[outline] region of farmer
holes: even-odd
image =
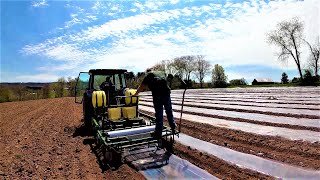
[[[111,81],[111,80],[109,76],[107,76],[105,81],[100,85],[100,89],[105,91],[110,90],[110,88],[113,84]]]
[[[170,94],[170,89],[167,83],[167,81],[171,81],[173,76],[169,74],[167,79],[166,76],[164,72],[156,71],[152,71],[151,69],[147,69],[147,74],[138,88],[135,94],[137,96],[141,92],[145,90],[147,86],[150,89],[152,93],[153,101],[155,112],[156,119],[155,138],[160,139],[162,135],[163,123],[163,106],[165,109],[168,121],[172,131],[174,133],[176,126],[173,116],[171,99]]]

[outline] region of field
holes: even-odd
[[[301,177],[302,179],[320,177],[320,88],[296,88],[260,88],[187,90],[182,125],[182,133],[175,147],[175,154],[219,178],[238,179],[256,178],[269,179],[276,177]],[[0,103],[0,177],[15,179],[27,178],[42,179],[46,178],[69,179],[143,179],[141,174],[124,163],[117,170],[112,170],[100,162],[98,147],[94,145],[92,137],[88,137],[82,126],[82,106],[74,103],[74,98],[58,98],[52,99],[4,103]],[[177,122],[180,115],[182,90],[172,91],[172,99],[174,112]],[[152,98],[149,93],[144,93],[140,103],[140,110],[153,115]]]

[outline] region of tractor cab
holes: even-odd
[[[81,72],[79,75],[75,90],[76,94],[75,99],[76,103],[83,103],[83,107],[84,115],[85,122],[91,124],[91,118],[96,115],[101,115],[101,111],[106,111],[104,112],[108,119],[112,124],[116,124],[124,126],[124,120],[129,119],[135,122],[141,122],[142,119],[137,117],[138,111],[138,97],[131,97],[135,92],[135,90],[127,88],[126,83],[125,75],[127,71],[122,69],[93,69],[88,72]]]
[[[110,100],[108,104],[112,104],[115,97],[116,96],[122,95],[123,91],[126,87],[125,74],[128,71],[121,69],[93,69],[88,72],[80,72],[78,79],[78,81],[76,87],[76,101],[77,103],[81,103],[85,95],[91,95],[93,91],[97,91],[101,90],[106,92],[109,96]]]
[[[88,72],[80,72],[76,85],[75,92],[75,103],[83,103],[83,114],[85,127],[90,131],[92,131],[97,140],[97,143],[105,147],[105,158],[108,162],[120,160],[118,155],[121,154],[122,150],[138,146],[148,145],[160,141],[153,136],[155,129],[155,122],[153,117],[144,118],[140,116],[139,107],[139,97],[134,95],[137,90],[127,88],[125,76],[127,71],[122,69],[93,69]],[[174,140],[174,135],[170,128],[164,126],[161,139],[166,146],[166,148],[171,150]]]

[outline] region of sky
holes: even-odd
[[[313,42],[320,33],[320,0],[312,0],[298,1],[294,0],[274,1],[207,0],[132,1],[70,1],[22,1],[15,1],[1,0],[1,63],[0,82],[50,82],[55,81],[60,77],[76,77],[80,71],[87,71],[91,69],[123,68],[129,71],[140,72],[162,60],[169,60],[180,56],[202,54],[212,65],[217,64],[222,65],[229,80],[239,78],[245,78],[249,83],[255,78],[270,78],[276,81],[280,81],[282,72],[286,72],[290,79],[299,75],[292,58],[285,63],[278,62],[276,54],[277,47],[270,45],[266,42],[266,33],[275,29],[278,22],[295,17],[300,18],[304,23],[304,36],[309,42]],[[302,66],[306,69],[306,62],[309,52],[306,46],[302,46]],[[209,81],[210,75],[204,80]]]

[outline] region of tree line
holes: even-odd
[[[49,98],[68,97],[74,96],[76,78],[72,78],[70,77],[66,79],[62,77],[57,80],[57,82],[48,83],[42,86],[38,87],[31,87],[27,86],[23,83],[10,85],[8,84],[1,84],[0,89],[0,102],[4,102],[21,101],[26,100],[45,99]]]
[[[173,80],[171,84],[171,89],[177,89],[181,88],[181,84],[182,80],[185,82],[188,88],[197,88],[220,87],[227,87],[227,77],[225,74],[223,67],[217,64],[212,68],[212,66],[208,60],[206,60],[204,55],[186,55],[184,56],[176,57],[170,60],[163,60],[150,67],[152,70],[165,72],[167,74],[173,74]],[[127,78],[128,86],[133,88],[137,88],[142,81],[145,75],[145,72],[138,72],[136,75],[132,72],[128,72]],[[208,83],[204,82],[205,77],[209,75],[211,71],[212,81]]]

